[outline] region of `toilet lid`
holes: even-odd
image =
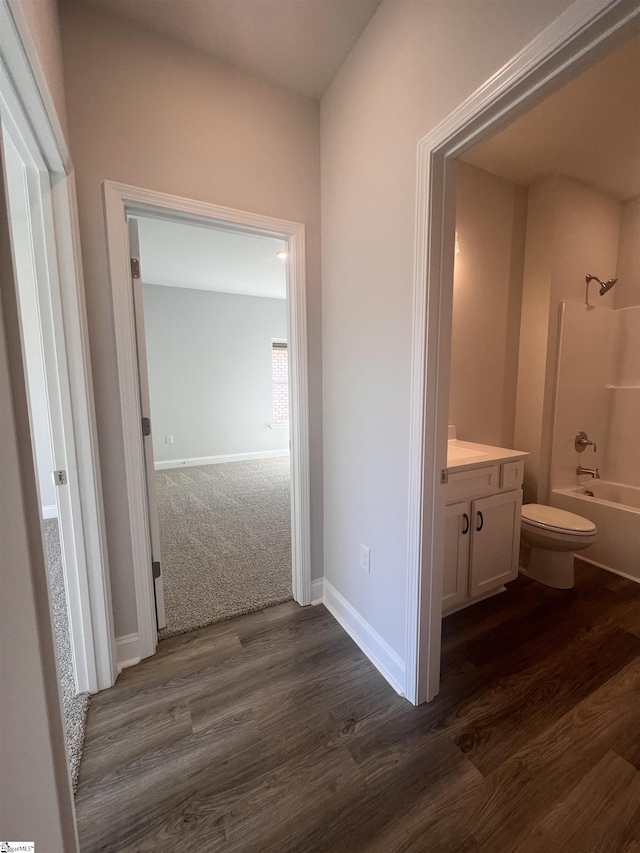
[[[536,504],[527,504],[522,506],[521,517],[526,523],[543,528],[560,532],[566,531],[576,534],[590,534],[596,532],[596,525],[584,517],[553,507]]]

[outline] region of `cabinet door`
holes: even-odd
[[[467,501],[446,506],[445,519],[444,564],[443,573],[443,614],[464,602],[468,599],[468,572],[470,529],[470,505]]]
[[[470,567],[470,596],[475,597],[481,595],[516,578],[518,573],[518,566],[522,497],[522,493],[520,489],[477,500],[472,503],[472,537]]]

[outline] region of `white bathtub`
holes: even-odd
[[[552,491],[550,497],[550,505],[586,517],[595,523],[598,529],[598,541],[577,556],[596,565],[640,582],[640,488],[611,482],[595,480],[586,484]],[[585,495],[585,491],[593,491],[593,497]]]

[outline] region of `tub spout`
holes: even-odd
[[[593,479],[600,479],[600,476],[598,468],[592,469],[586,468],[579,465],[576,470],[577,475],[589,474]]]

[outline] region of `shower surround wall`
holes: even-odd
[[[565,302],[561,305],[561,325],[551,462],[551,486],[553,490],[582,484],[588,486],[591,477],[575,475],[578,464],[590,468],[598,467],[602,479],[640,488],[640,456],[637,445],[638,428],[640,424],[640,306],[614,310]],[[597,444],[597,453],[590,446],[580,453],[575,450],[574,438],[581,429]]]
[[[640,582],[640,457],[635,443],[640,423],[640,208],[638,197],[622,202],[563,176],[552,176],[530,187],[524,273],[514,447],[531,452],[525,463],[525,501],[546,503],[591,519],[598,527],[598,542],[579,556]],[[589,291],[590,308],[585,305],[585,277],[588,273],[604,279],[618,278],[617,284],[602,297],[594,284]],[[599,448],[577,453],[574,447],[575,435],[584,429]],[[600,469],[601,481],[575,474],[578,465]],[[583,494],[593,485],[594,498]]]
[[[640,196],[620,205],[620,223],[616,265],[601,270],[603,277],[618,277],[617,284],[603,297],[598,296],[595,284],[589,288],[589,308],[583,300],[562,302],[560,309],[560,334],[557,358],[554,417],[551,448],[550,483],[552,491],[585,483],[585,478],[576,476],[576,466],[599,467],[601,479],[640,489],[640,454],[636,443],[640,425]],[[595,455],[590,447],[578,454],[574,447],[575,434],[583,429],[599,447]],[[603,249],[611,252],[613,245],[609,235],[602,236]]]
[[[549,496],[553,416],[560,301],[584,302],[585,278],[587,272],[605,279],[616,276],[623,204],[621,202],[565,176],[555,175],[540,181],[529,188],[523,287],[514,442],[513,446],[530,454],[525,463],[524,502],[547,503]],[[615,295],[620,283],[601,298],[594,284],[591,288],[591,301],[599,307],[614,308]],[[595,339],[588,345],[600,351],[600,342]]]
[[[606,389],[606,406],[609,434],[605,444],[604,467],[606,479],[640,488],[640,453],[638,449],[638,438],[640,430],[640,305],[615,311],[618,320],[614,334],[614,347],[615,353],[613,381]]]
[[[550,504],[588,518],[598,527],[598,541],[579,556],[603,567],[640,581],[640,457],[637,446],[638,427],[640,423],[640,306],[614,310],[564,302],[562,307],[552,454]],[[589,447],[579,454],[574,447],[575,434],[583,428],[597,445],[597,453]],[[577,465],[591,468],[598,467],[602,480],[592,480],[589,476],[576,474]],[[584,494],[588,490],[593,492],[593,497]]]

